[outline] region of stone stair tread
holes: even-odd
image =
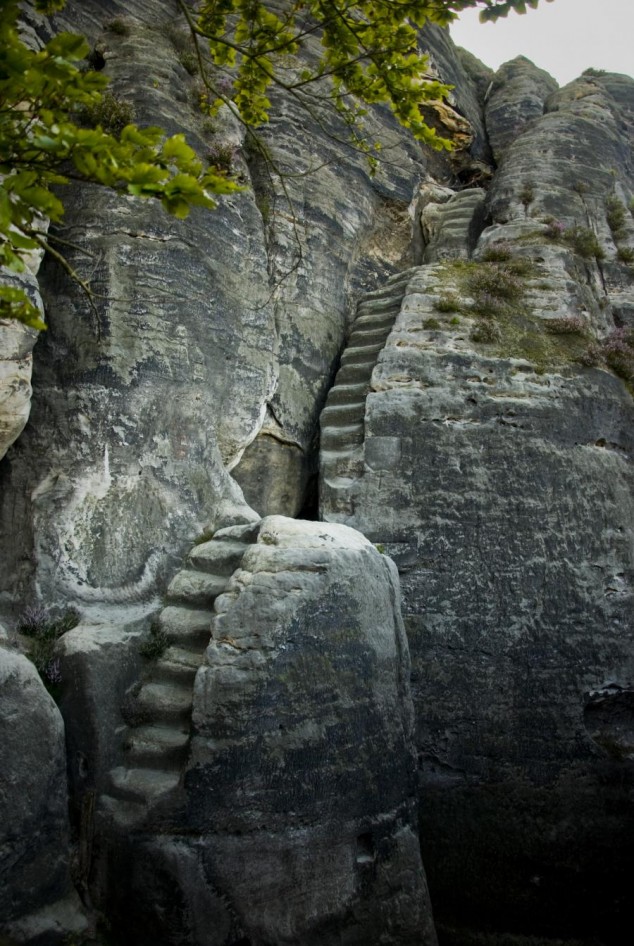
[[[360,327],[352,331],[349,338],[348,345],[355,347],[364,347],[376,343],[384,343],[389,335],[393,322],[388,325],[375,327]]]
[[[181,716],[190,712],[192,704],[192,687],[172,682],[152,681],[143,684],[136,697],[135,702],[138,709],[156,718]]]
[[[364,426],[362,420],[361,422],[336,425],[325,425],[322,431],[322,438],[324,434],[332,435],[333,439],[339,439],[346,436],[351,436],[363,432]]]
[[[110,780],[112,789],[121,799],[135,801],[150,801],[168,793],[178,786],[180,779],[180,772],[146,768],[126,768],[122,766],[110,770]]]
[[[159,627],[168,638],[178,642],[181,646],[190,639],[202,638],[205,634],[208,638],[211,633],[211,623],[213,616],[213,612],[207,609],[192,609],[176,605],[169,605],[163,609],[158,618]]]
[[[125,750],[133,754],[150,753],[164,755],[184,748],[188,745],[190,737],[189,729],[147,724],[130,730],[126,739]]]
[[[242,542],[247,545],[255,541],[261,524],[259,520],[258,521],[232,526],[225,527],[216,531],[213,535],[213,541],[231,541]]]
[[[400,309],[403,296],[398,296],[388,301],[378,302],[374,304],[366,303],[360,303],[357,309],[353,327],[357,326],[358,320],[362,320],[360,324],[381,323],[387,323],[394,320]]]
[[[167,597],[170,602],[176,602],[180,601],[199,605],[204,604],[211,607],[214,599],[226,589],[228,579],[223,576],[211,575],[204,572],[185,568],[178,572],[171,581],[167,591]]]
[[[174,664],[181,665],[195,671],[201,664],[203,660],[204,652],[199,652],[176,646],[169,646],[157,663],[164,661]]]
[[[360,383],[364,381],[369,384],[376,361],[369,364],[346,364],[341,367],[337,375],[335,383],[338,385],[341,383],[353,382]]]
[[[322,412],[320,417],[320,421],[322,429],[328,426],[338,427],[342,425],[354,423],[362,423],[365,416],[365,403],[362,402],[349,405],[334,405],[325,407]]]
[[[358,383],[340,383],[332,387],[328,395],[327,403],[336,395],[343,398],[356,398],[364,401],[368,390],[368,384],[364,382]]]
[[[204,648],[198,649],[168,648],[162,656],[153,664],[151,672],[153,681],[184,683],[193,688],[193,682],[196,672],[201,664],[204,651]]]
[[[221,576],[230,576],[237,567],[248,546],[244,543],[227,539],[223,541],[212,539],[193,548],[188,557],[187,562],[193,569]]]
[[[342,458],[352,457],[361,453],[360,449],[362,442],[342,446],[339,450],[331,447],[320,450],[322,465],[333,462],[335,463]]]
[[[373,367],[376,363],[379,354],[385,346],[385,340],[370,346],[352,346],[346,349],[341,359],[341,365],[344,366],[367,364]]]
[[[406,285],[412,277],[417,272],[417,267],[415,267],[389,277],[381,287],[370,291],[364,294],[363,300],[379,299],[391,294],[395,293],[395,291]]]

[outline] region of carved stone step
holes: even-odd
[[[195,649],[202,653],[211,635],[211,623],[213,616],[213,612],[206,609],[190,609],[185,607],[172,605],[163,609],[158,618],[158,624],[160,629],[170,641],[181,647]]]
[[[132,768],[118,767],[110,771],[111,793],[120,799],[149,804],[178,787],[180,777],[179,771],[169,771],[145,768]]]
[[[365,383],[369,384],[375,364],[375,362],[368,364],[357,364],[343,365],[337,374],[335,384],[358,384]]]
[[[363,301],[369,300],[382,299],[387,296],[396,295],[400,290],[402,295],[404,289],[414,274],[417,270],[417,266],[401,273],[397,274],[389,278],[382,287],[367,293],[363,296]]]
[[[229,577],[238,566],[248,546],[243,543],[229,540],[219,541],[215,539],[196,546],[190,553],[187,560],[188,565],[193,569],[216,575]]]
[[[400,295],[387,300],[374,302],[374,303],[365,301],[359,304],[353,325],[356,327],[360,320],[364,320],[361,324],[369,324],[373,323],[378,324],[385,322],[393,321],[400,310],[402,299]]]
[[[365,399],[369,389],[369,386],[367,382],[348,384],[343,383],[333,386],[329,392],[326,404],[329,407],[340,404],[345,405],[353,403],[365,403]]]
[[[340,477],[350,477],[357,478],[363,475],[364,467],[362,446],[358,444],[336,450],[332,449],[322,450],[320,454],[320,470],[324,479]]]
[[[152,725],[145,725],[129,731],[123,747],[127,754],[128,767],[134,768],[142,765],[152,767],[152,765],[162,767],[168,762],[175,764],[182,762],[188,746],[190,737],[189,728],[185,729]]]
[[[170,604],[179,602],[195,606],[205,606],[211,609],[215,598],[225,590],[228,582],[226,577],[215,575],[211,575],[191,569],[183,569],[174,576],[167,590],[167,598]]]
[[[202,662],[203,656],[203,650],[186,649],[178,647],[169,647],[162,656],[155,661],[150,671],[153,680],[167,682],[171,681],[185,685],[192,686],[195,675]]]
[[[374,344],[379,344],[384,345],[388,337],[393,326],[393,320],[391,320],[384,325],[374,326],[366,326],[362,325],[353,329],[348,342],[349,347],[362,347]]]
[[[351,447],[363,441],[364,426],[362,422],[338,427],[329,426],[322,429],[321,436],[321,444],[323,449],[341,449],[345,447]]]
[[[260,527],[260,520],[249,523],[226,527],[218,530],[213,536],[213,541],[229,541],[242,542],[248,545],[255,541]]]
[[[360,364],[368,364],[375,365],[379,354],[384,347],[384,340],[368,345],[351,345],[344,351],[341,361],[341,365]]]
[[[322,411],[320,418],[320,422],[322,430],[329,426],[343,426],[363,422],[365,414],[365,401],[356,401],[346,404],[328,404]]]
[[[161,720],[173,722],[177,724],[189,717],[192,705],[192,685],[182,685],[170,682],[146,682],[141,687],[133,702],[133,711],[140,720],[147,721]]]

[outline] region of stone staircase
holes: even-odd
[[[167,591],[166,604],[158,618],[159,627],[169,643],[165,652],[148,667],[144,677],[129,694],[123,712],[127,725],[124,741],[125,764],[111,770],[109,791],[101,797],[101,806],[114,820],[128,828],[146,820],[152,810],[173,808],[187,758],[190,738],[194,679],[210,639],[215,599],[227,589],[231,578],[257,531],[258,523],[220,529],[211,540],[193,548],[183,569],[176,574]]]
[[[470,188],[457,193],[439,208],[434,235],[426,247],[424,257],[425,263],[437,262],[442,260],[469,259],[484,225],[485,213],[484,209],[486,194],[481,188]]]
[[[358,305],[356,316],[347,346],[342,356],[341,365],[321,415],[320,477],[323,485],[335,489],[347,486],[363,473],[363,449],[365,404],[373,370],[397,317],[410,280],[417,269],[411,269],[390,278],[381,289],[366,294]]]

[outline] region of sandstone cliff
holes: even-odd
[[[0,429],[7,452],[0,465],[0,614],[10,628],[28,604],[79,608],[82,622],[58,643],[69,788],[60,761],[61,720],[33,673],[33,730],[48,725],[55,745],[47,754],[30,730],[7,744],[8,772],[21,785],[25,765],[40,768],[40,781],[27,791],[39,823],[27,820],[19,792],[7,797],[7,821],[23,824],[25,857],[12,830],[3,842],[8,886],[0,920],[17,942],[52,943],[100,911],[114,924],[119,943],[199,946],[435,943],[424,865],[443,943],[460,946],[473,932],[548,935],[617,943],[625,908],[634,831],[631,803],[634,743],[633,513],[634,259],[634,79],[588,73],[564,89],[522,57],[491,74],[435,29],[424,34],[436,72],[456,87],[450,104],[429,117],[458,134],[461,147],[449,158],[421,150],[380,111],[372,119],[391,154],[376,177],[323,127],[282,100],[263,137],[276,163],[290,173],[286,195],[227,115],[210,128],[197,110],[195,83],[185,68],[172,0],[85,1],[52,22],[29,18],[38,34],[68,26],[86,32],[117,93],[134,103],[138,119],[186,133],[203,155],[223,146],[247,186],[212,212],[175,223],[153,207],[84,187],[68,193],[67,235],[90,253],[72,260],[98,291],[97,314],[49,260],[36,273],[49,325],[30,355],[34,334],[2,326],[8,395]],[[1,705],[12,720],[25,661],[7,649]],[[34,880],[32,898],[25,901],[15,863]],[[33,395],[29,424],[16,441],[27,415],[31,356]],[[70,791],[71,830],[62,813]]]

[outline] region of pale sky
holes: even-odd
[[[554,0],[550,3],[540,0],[538,8],[521,15],[511,12],[507,18],[493,23],[479,24],[477,10],[466,11],[449,29],[456,45],[464,47],[487,65],[495,69],[504,62],[522,54],[548,72],[562,85],[577,77],[588,67],[627,74],[634,77],[634,0]]]

